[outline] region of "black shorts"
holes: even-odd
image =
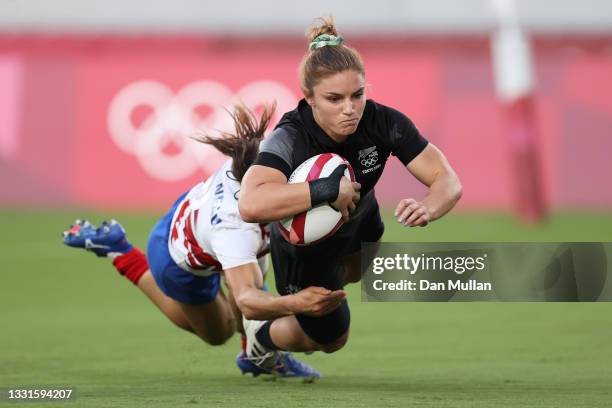
[[[277,290],[282,296],[294,293],[309,286],[318,286],[333,290],[341,289],[344,285],[344,278],[343,257],[361,250],[361,242],[377,242],[383,234],[384,228],[377,203],[372,194],[370,202],[363,206],[361,214],[342,226],[332,237],[318,244],[301,247],[291,245],[280,235],[277,222],[271,226],[271,253]],[[302,315],[295,316],[304,331],[310,338],[319,344],[329,344],[340,338],[348,331],[350,324],[350,313],[347,302],[343,301],[341,306],[330,314],[320,317],[310,317]]]
[[[320,286],[332,290],[343,288],[344,273],[342,261],[345,256],[360,251],[362,242],[377,242],[383,234],[384,228],[377,201],[372,197],[371,201],[358,218],[352,219],[341,227],[333,236],[319,243],[308,246],[295,246],[287,242],[280,234],[277,223],[273,223],[271,227],[271,253],[277,290],[282,295],[294,293],[309,286]]]

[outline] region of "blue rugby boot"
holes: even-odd
[[[240,370],[243,375],[247,373],[251,373],[255,378],[261,374],[267,374],[266,370],[260,367],[247,357],[245,352],[243,351],[237,355],[235,360],[237,366]]]
[[[271,368],[272,374],[281,377],[291,377],[302,378],[306,382],[313,382],[321,377],[321,374],[315,369],[307,364],[303,363],[293,356],[293,354],[288,352],[279,351],[277,360],[275,365]]]
[[[250,373],[255,377],[264,374],[270,375],[281,378],[296,378],[301,379],[305,382],[312,382],[320,378],[321,374],[316,370],[310,366],[301,362],[288,352],[282,352],[280,351],[275,353],[274,364],[265,367],[258,365],[243,352],[239,353],[236,358],[236,364],[243,374]]]
[[[63,232],[63,243],[71,247],[82,248],[95,253],[98,257],[107,257],[114,258],[120,255],[128,253],[133,249],[133,245],[127,240],[125,230],[116,220],[104,221],[101,226],[97,228],[87,220],[76,220],[69,230]]]

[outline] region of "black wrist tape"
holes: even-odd
[[[309,182],[311,202],[311,208],[323,203],[333,203],[338,197],[339,193],[340,181],[344,174],[344,172],[347,167],[345,164],[341,164],[327,177],[322,178],[315,180]]]
[[[320,204],[325,203],[329,203],[333,202],[337,199],[339,192],[339,181],[333,180],[328,177],[324,178],[311,181],[309,183],[311,202],[311,207],[314,207]]]

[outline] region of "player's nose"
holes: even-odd
[[[348,116],[349,116],[353,115],[355,111],[355,107],[353,102],[349,99],[350,100],[345,101],[343,105],[343,113]]]

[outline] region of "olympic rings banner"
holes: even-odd
[[[233,131],[233,122],[227,112],[234,103],[241,102],[253,110],[275,100],[280,112],[292,109],[296,103],[296,96],[283,84],[270,80],[257,80],[250,82],[235,92],[220,82],[209,80],[194,81],[186,85],[175,93],[162,82],[149,80],[140,80],[131,83],[120,89],[109,104],[107,119],[107,129],[112,140],[120,150],[135,157],[144,171],[152,178],[163,181],[179,181],[191,176],[199,170],[207,175],[215,171],[226,159],[212,147],[195,142],[188,136],[196,135],[200,132]],[[139,109],[149,110],[136,125],[132,119]],[[171,143],[178,151],[170,154],[164,150]],[[197,109],[208,108],[209,112],[201,116]]]
[[[301,96],[296,73],[306,45],[303,39],[262,39],[86,37],[49,38],[41,37],[0,38],[0,205],[83,205],[93,207],[165,208],[178,195],[210,174],[225,158],[209,147],[192,140],[193,135],[231,130],[232,122],[226,110],[239,101],[258,112],[265,103],[278,102],[275,123],[283,112],[294,108]],[[487,39],[458,40],[454,39],[388,40],[381,49],[381,40],[357,40],[352,44],[362,52],[367,70],[368,96],[407,113],[426,137],[442,149],[459,174],[464,186],[463,208],[505,208],[511,205],[513,179],[500,109],[496,102]],[[537,95],[538,120],[544,195],[552,206],[603,208],[612,207],[612,189],[593,189],[595,185],[607,185],[612,166],[607,157],[612,148],[612,105],[608,102],[612,89],[612,54],[591,51],[606,41],[584,44],[585,53],[567,54],[556,44],[535,47],[540,80]],[[383,203],[394,204],[399,197],[418,196],[424,191],[395,158],[391,158],[376,193]],[[373,163],[379,158],[367,156],[363,159]]]

